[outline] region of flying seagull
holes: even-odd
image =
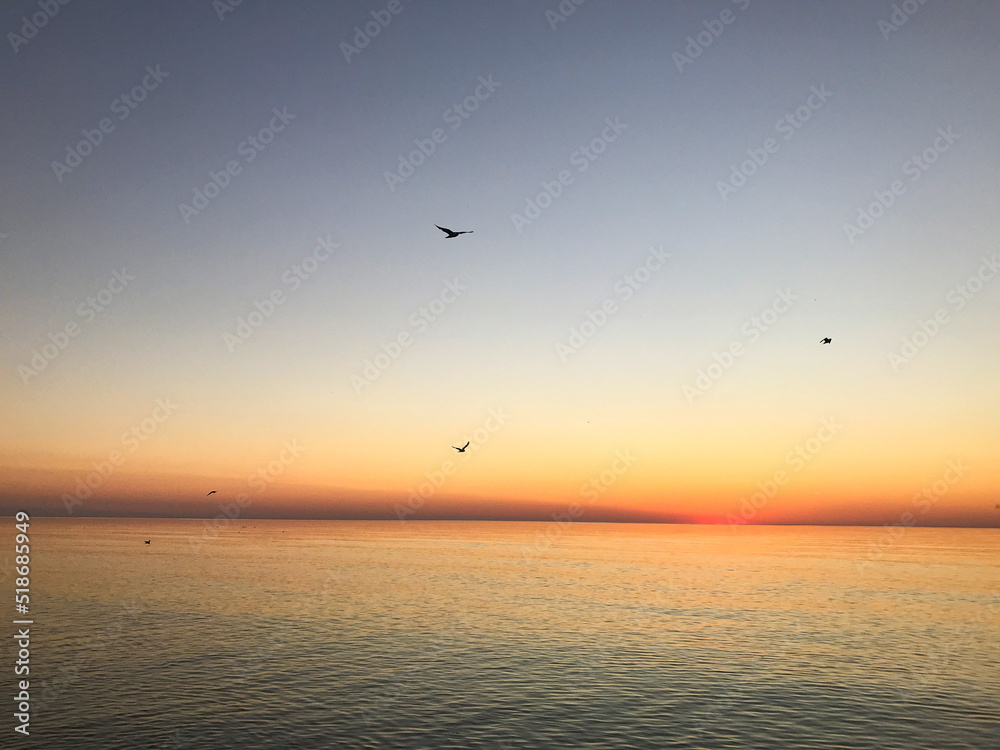
[[[459,231],[457,232],[450,229],[435,225],[437,228],[446,233],[446,239],[454,238],[462,234],[473,233],[472,231]]]
[[[829,337],[827,337],[822,339],[820,343],[823,344],[830,344],[833,340]]]
[[[462,453],[466,452],[467,447],[469,446],[470,442],[467,441],[467,442],[464,446],[460,448],[453,446],[452,446],[457,452]]]
[[[213,491],[208,492],[206,496],[211,496],[209,495],[214,494],[217,492],[213,490]]]

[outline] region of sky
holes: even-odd
[[[0,9],[3,179],[0,189],[0,512],[49,515],[550,520],[997,526],[1000,522],[1000,316],[1000,89],[1000,6],[986,2],[581,2],[163,2],[48,5],[18,0]],[[436,226],[472,231],[449,240]]]

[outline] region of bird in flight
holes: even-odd
[[[464,446],[460,448],[453,446],[452,446],[457,452],[462,453],[466,452],[467,447],[469,446],[470,442],[467,441],[467,442]]]
[[[211,494],[215,494],[216,492],[215,490],[208,492],[206,496],[210,496]]]
[[[150,544],[151,542],[151,540],[145,540],[144,544]]]
[[[822,339],[820,343],[823,344],[830,344],[833,340],[829,337],[827,337]]]
[[[448,239],[456,237],[462,234],[473,233],[472,231],[458,231],[458,232],[442,227],[438,225],[435,225],[437,228],[446,233],[446,238]]]

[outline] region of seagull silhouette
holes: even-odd
[[[144,544],[150,544],[151,542],[151,540],[145,540]]]
[[[473,233],[472,231],[458,231],[458,232],[442,227],[438,225],[435,225],[437,228],[446,233],[446,239],[454,238],[462,234]]]
[[[832,341],[832,339],[828,337],[822,339],[820,343],[823,344],[830,344]]]
[[[209,495],[214,494],[217,492],[213,490],[213,491],[208,492],[206,496],[211,496]]]
[[[457,451],[460,453],[465,453],[467,448],[471,442],[467,442],[464,446],[460,448],[453,446],[452,447]]]

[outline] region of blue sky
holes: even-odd
[[[0,458],[18,470],[79,472],[158,397],[172,393],[185,409],[134,467],[147,475],[246,475],[242,455],[266,456],[281,439],[305,433],[319,449],[295,468],[304,484],[394,494],[438,460],[422,440],[444,445],[500,403],[521,416],[516,441],[534,447],[569,439],[574,454],[599,464],[641,427],[655,453],[675,446],[670,427],[694,434],[691,465],[734,464],[733,487],[772,472],[749,434],[757,430],[777,457],[830,412],[865,426],[830,476],[872,477],[872,445],[925,429],[924,438],[883,458],[892,480],[880,503],[905,498],[922,465],[995,448],[996,430],[981,416],[997,405],[997,284],[988,282],[959,312],[943,300],[997,251],[998,8],[987,3],[913,3],[905,24],[888,30],[895,5],[881,2],[584,3],[552,28],[557,2],[400,2],[392,15],[385,4],[247,2],[220,16],[211,2],[68,4],[24,44],[10,41],[40,6],[16,2],[3,9],[4,163],[0,227],[0,353],[8,424],[0,437]],[[494,470],[454,488],[458,494],[534,497],[529,487],[496,480],[520,457],[510,437]],[[681,466],[648,462],[633,491],[648,505],[676,485],[703,486]],[[955,314],[917,358],[893,370],[887,356],[942,306]],[[692,405],[682,390],[734,340],[748,345],[744,357]],[[564,362],[555,347],[609,297],[622,303],[588,345]],[[350,383],[385,344],[405,330],[415,342],[361,395]],[[21,367],[70,320],[84,325],[69,347],[27,382]],[[244,344],[227,347],[225,336],[276,288],[287,298]],[[91,321],[85,323],[76,308],[124,267],[136,279]],[[538,495],[575,491],[577,464],[562,456],[537,474]],[[741,329],[787,289],[800,298],[760,339],[749,343]],[[233,160],[240,170],[190,222],[178,209]],[[105,118],[114,126],[61,181],[52,166]],[[563,172],[573,180],[522,232],[511,219]],[[467,287],[426,330],[415,330],[410,316],[439,296],[447,280]],[[847,225],[898,180],[905,189],[868,230],[850,238]],[[615,284],[645,262],[652,246],[671,258],[625,301]],[[339,245],[295,290],[283,278],[313,252],[319,236]],[[391,190],[385,177],[437,130],[433,153]],[[770,140],[766,161],[724,198],[718,185]],[[359,27],[387,14],[391,20],[364,48],[344,59]],[[149,69],[163,73],[123,120],[119,97],[149,79]],[[681,70],[674,57],[713,29],[722,32]],[[599,413],[602,431],[586,439],[575,421]],[[998,488],[993,474],[968,492],[975,503]],[[915,179],[911,159],[930,149],[934,162]],[[273,123],[283,125],[259,150],[246,144]],[[49,498],[58,484],[23,480],[32,493]],[[475,232],[445,241],[435,224]],[[395,459],[368,460],[388,439]],[[454,114],[479,88],[476,111]],[[584,163],[579,155],[596,141],[602,152]],[[721,493],[708,470],[703,492]]]

